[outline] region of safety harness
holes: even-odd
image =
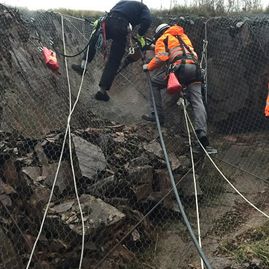
[[[101,51],[105,59],[107,55],[107,45],[106,26],[106,20],[108,16],[108,14],[106,14],[106,15],[99,18],[94,24],[94,29],[92,35],[91,35],[93,43],[96,42],[93,45],[96,49]]]
[[[191,63],[192,64],[198,64],[198,61],[197,61],[195,56],[190,48],[183,40],[178,34],[176,37],[178,40],[180,44],[181,48],[183,52],[183,57],[178,56],[175,58],[180,57],[177,59],[175,59],[175,63],[177,61],[181,61],[181,64]],[[189,54],[186,53],[186,49],[189,53]]]
[[[174,36],[177,38],[182,51],[182,55],[175,56],[173,60],[170,63],[168,69],[168,73],[175,72],[179,73],[180,71],[184,72],[185,66],[185,64],[195,64],[196,66],[196,77],[197,78],[190,82],[196,82],[197,80],[201,80],[201,74],[199,64],[196,58],[196,57],[191,49],[183,40],[179,35]],[[166,39],[164,39],[165,50],[169,53],[168,42],[168,35]],[[186,54],[186,49],[190,53]]]

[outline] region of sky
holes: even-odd
[[[34,0],[0,0],[0,3],[7,4],[12,6],[21,7],[26,7],[32,10],[40,9],[63,8],[69,9],[92,10],[108,11],[119,1],[117,0],[76,0],[78,1],[72,0]],[[163,8],[169,8],[170,0],[142,0],[149,8],[155,8],[159,9],[162,5]]]
[[[64,8],[69,9],[92,10],[109,11],[113,5],[119,1],[117,0],[76,0],[78,1],[72,0],[0,0],[0,3],[9,5],[17,7],[26,7],[31,10],[41,9]],[[170,6],[170,2],[176,2],[183,5],[189,0],[181,0],[177,1],[169,0],[142,0],[149,8],[153,8],[157,9],[166,8],[168,9]],[[268,6],[268,0],[261,0],[263,7]]]

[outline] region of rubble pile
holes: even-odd
[[[158,136],[154,127],[146,125],[129,127],[112,123],[106,127],[81,129],[72,131],[72,147],[74,166],[80,201],[84,217],[86,242],[85,249],[85,263],[94,265],[99,260],[162,198],[171,188]],[[21,136],[15,141],[10,133],[1,132],[0,173],[0,233],[7,243],[4,247],[8,257],[4,256],[0,258],[0,263],[3,268],[13,268],[14,264],[18,264],[18,269],[27,261],[28,255],[37,235],[54,180],[62,147],[64,134],[60,132],[51,133],[41,139],[32,139]],[[43,231],[34,258],[37,268],[74,268],[78,261],[80,256],[82,229],[80,213],[74,190],[74,181],[72,175],[68,145],[65,145],[63,156],[56,182],[55,189]],[[113,255],[114,259],[117,264],[135,259],[135,254],[139,247],[148,247],[152,242],[152,235],[153,217],[148,217],[126,238]],[[180,136],[174,136],[175,145],[168,150],[173,170],[177,179],[190,168],[190,161],[185,155],[188,149]],[[176,209],[173,195],[168,195],[160,204],[161,209],[175,213]],[[170,134],[166,130],[164,138],[168,138]],[[13,259],[12,266],[8,266],[8,261]],[[111,268],[117,267],[110,262]]]

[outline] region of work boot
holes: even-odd
[[[75,72],[82,76],[84,70],[81,66],[81,65],[72,64],[71,67]]]
[[[199,140],[209,155],[213,154],[217,154],[217,149],[213,148],[214,147],[209,146],[209,142],[207,137],[205,136],[203,136],[199,138]],[[204,153],[202,148],[198,142],[197,144],[193,146],[193,153],[201,154]]]
[[[153,113],[149,114],[144,114],[142,115],[142,119],[147,120],[145,121],[155,122],[156,120],[156,119]]]
[[[99,90],[95,95],[95,99],[99,101],[105,101],[105,102],[109,101],[110,98],[106,91],[103,91]]]
[[[209,155],[216,154],[218,153],[217,149],[214,148],[210,146],[206,146],[205,148],[207,152]]]
[[[156,122],[156,118],[154,112],[153,112],[149,114],[144,114],[142,115],[142,119],[147,120],[145,121]],[[161,126],[162,125],[164,124],[164,118],[163,116],[159,116],[159,120]]]

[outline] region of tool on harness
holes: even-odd
[[[56,53],[53,51],[45,47],[43,47],[42,50],[42,54],[43,54],[46,65],[52,70],[54,71],[58,71],[59,67],[59,64],[56,57]]]
[[[173,72],[170,72],[168,76],[167,89],[168,94],[174,94],[181,91],[182,90],[182,86],[180,82],[175,74],[175,72],[171,71]]]
[[[129,51],[127,55],[123,61],[122,65],[121,66],[117,72],[117,74],[119,73],[127,67],[128,65],[137,61],[140,59],[141,59],[141,55],[139,46],[135,46],[137,47],[132,47],[132,50],[129,49]]]
[[[154,43],[152,42],[154,41],[149,38],[145,38],[145,45],[142,49],[140,45],[140,44],[135,37],[131,38],[136,42],[135,46],[131,41],[131,47],[132,49],[129,48],[128,53],[123,62],[121,66],[117,72],[117,74],[121,72],[124,69],[130,64],[135,62],[139,60],[142,56],[141,51],[142,53],[145,51],[150,48],[150,46]]]
[[[135,45],[133,43],[133,38],[132,40],[131,32],[128,33],[129,43],[130,45],[128,51],[128,55],[131,55],[135,53]]]
[[[179,80],[178,75],[175,74],[175,73],[177,70],[177,66],[175,66],[172,62],[169,66],[168,71],[167,89],[167,93],[170,94],[174,94],[181,91],[183,87],[182,86]]]
[[[95,48],[98,50],[100,50],[104,57],[104,59],[106,58],[107,54],[107,47],[106,30],[106,21],[104,20],[103,19],[100,23],[99,29],[99,33],[97,38],[96,41]]]

